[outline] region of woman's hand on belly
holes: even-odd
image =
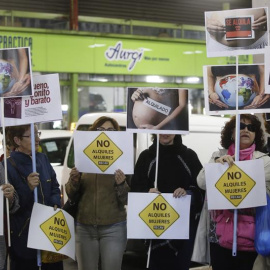
[[[270,95],[269,94],[266,94],[262,95],[257,95],[254,99],[251,104],[245,107],[244,108],[244,109],[248,109],[257,108],[261,106],[267,102],[270,98]]]
[[[214,92],[210,94],[209,97],[209,101],[211,104],[215,104],[217,106],[221,108],[228,108],[228,105],[227,105],[220,100],[218,95],[216,95],[218,94]]]
[[[256,20],[253,22],[252,27],[253,30],[261,30],[266,31],[267,29],[267,16],[265,15],[261,17],[260,17]]]

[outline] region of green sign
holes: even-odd
[[[226,58],[206,58],[206,45],[202,44],[186,43],[162,41],[155,41],[108,38],[101,38],[72,34],[67,34],[14,32],[6,32],[2,30],[0,34],[0,48],[27,47],[31,47],[32,63],[32,70],[43,72],[78,73],[141,75],[187,76],[202,76],[202,65],[226,64]]]

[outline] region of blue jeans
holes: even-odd
[[[99,258],[101,259],[102,270],[119,270],[121,269],[123,254],[125,250],[127,241],[127,233],[126,222],[116,223],[118,224],[106,225],[92,225],[76,224],[76,254],[78,265],[78,270],[98,270]]]

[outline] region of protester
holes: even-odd
[[[7,137],[6,135],[6,140],[5,139],[6,145],[6,155],[5,157],[4,152],[0,157],[0,162],[2,162],[6,156],[7,159],[10,155],[10,154],[14,149],[14,148],[11,144],[8,138]],[[6,127],[5,130],[5,134],[7,134],[8,128],[10,127]],[[2,145],[3,147],[4,140],[2,141]],[[1,132],[3,135],[2,131]]]
[[[251,270],[257,255],[254,249],[250,251],[237,250],[237,255],[232,257],[232,249],[221,247],[219,243],[219,239],[216,233],[216,221],[217,211],[211,211],[210,216],[206,214],[206,217],[210,218],[209,234],[211,263],[213,270]],[[261,152],[264,146],[264,134],[259,120],[256,116],[242,113],[240,123],[239,160],[241,161],[245,160],[262,159],[264,163],[264,167],[266,180],[268,184],[270,180],[270,159],[268,155]],[[209,163],[219,163],[223,164],[228,163],[230,167],[234,164],[235,150],[235,132],[236,118],[234,115],[225,125],[225,126],[221,132],[221,146],[225,149],[221,149],[218,151],[213,153]],[[203,189],[206,189],[205,169],[202,169],[197,178],[198,185]],[[238,209],[238,215],[255,216],[255,208],[249,208],[247,209]],[[197,245],[196,249],[206,251],[207,248],[201,249],[201,247]],[[200,221],[198,231],[202,231],[200,229],[201,224],[208,224]]]
[[[7,198],[9,203],[9,213],[12,214],[16,212],[20,206],[19,205],[18,195],[17,194],[14,188],[11,184],[7,183],[5,183],[4,170],[4,169],[1,163],[0,166],[0,184],[5,198]],[[5,238],[4,236],[0,236],[0,270],[5,270],[6,268],[5,263],[6,265],[6,247],[7,243],[5,242]],[[7,235],[8,231],[4,231],[5,235]],[[5,226],[4,229],[6,229]]]
[[[149,148],[141,153],[136,164],[133,177],[131,183],[131,192],[169,193],[173,193],[173,197],[177,199],[188,194],[192,194],[192,199],[190,215],[190,236],[188,240],[152,240],[149,266],[151,270],[189,270],[197,224],[197,214],[200,213],[203,201],[204,192],[198,188],[196,181],[197,176],[202,167],[197,155],[194,151],[183,145],[181,135],[165,134],[159,134],[159,156],[156,157],[157,140],[157,136],[153,135],[153,143]],[[158,159],[158,170],[157,185],[155,188],[155,171],[157,157]]]
[[[125,206],[127,203],[127,195],[130,189],[127,178],[120,169],[116,170],[114,175],[87,173],[80,173],[75,167],[71,170],[69,182],[66,185],[66,192],[71,202],[79,192],[80,196],[77,214],[75,219],[76,223],[76,256],[79,270],[98,270],[99,258],[101,259],[101,266],[102,270],[120,270],[121,268],[123,254],[125,250],[127,241],[126,214]],[[119,131],[120,129],[118,124],[114,119],[102,116],[96,120],[90,129],[92,131]]]
[[[258,255],[255,261],[253,268],[253,270],[270,270],[270,256],[263,256],[259,254]],[[270,125],[269,120],[266,120],[266,116],[267,115],[263,114],[265,130],[268,135],[270,134]],[[270,182],[267,182],[266,184],[266,188],[268,196],[270,196]],[[269,150],[269,145],[267,145],[268,155],[270,155]],[[269,216],[268,218],[270,218]]]
[[[35,249],[27,248],[27,241],[29,230],[30,219],[34,202],[34,189],[37,188],[37,192],[38,202],[45,205],[54,207],[55,211],[60,205],[60,192],[59,185],[56,178],[56,175],[46,155],[37,152],[41,133],[37,131],[37,126],[35,126],[35,134],[36,168],[37,172],[33,172],[32,166],[31,135],[30,125],[23,125],[19,126],[9,127],[7,135],[10,142],[15,149],[11,153],[7,163],[8,178],[10,182],[14,187],[18,194],[20,207],[17,212],[10,216],[11,238],[11,246],[10,250],[11,264],[11,270],[35,270],[39,269],[37,265],[37,250]],[[60,263],[42,264],[42,270],[59,270],[63,269],[63,262],[58,262]]]

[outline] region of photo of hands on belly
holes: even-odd
[[[10,97],[17,96],[32,95],[31,82],[30,68],[29,55],[29,48],[18,48],[16,49],[8,49],[0,50],[0,97]]]
[[[229,10],[209,12],[205,12],[206,39],[208,56],[218,56],[223,51],[242,50],[261,49],[268,45],[267,16],[267,10],[264,8],[253,8],[249,9]]]
[[[203,68],[207,68],[207,78],[205,78],[207,91],[210,111],[231,110],[236,110],[236,92],[238,93],[238,110],[244,110],[266,108],[270,108],[270,94],[265,94],[264,79],[264,65],[238,65],[238,80],[237,82],[236,65],[227,65],[225,66],[208,66]],[[236,85],[238,85],[238,89],[236,90]]]
[[[155,130],[181,130],[188,131],[188,89],[169,89],[153,87],[142,87],[140,88],[128,88],[128,106],[127,110],[128,114],[128,118],[127,129],[137,129],[152,130],[150,131],[155,134]]]

